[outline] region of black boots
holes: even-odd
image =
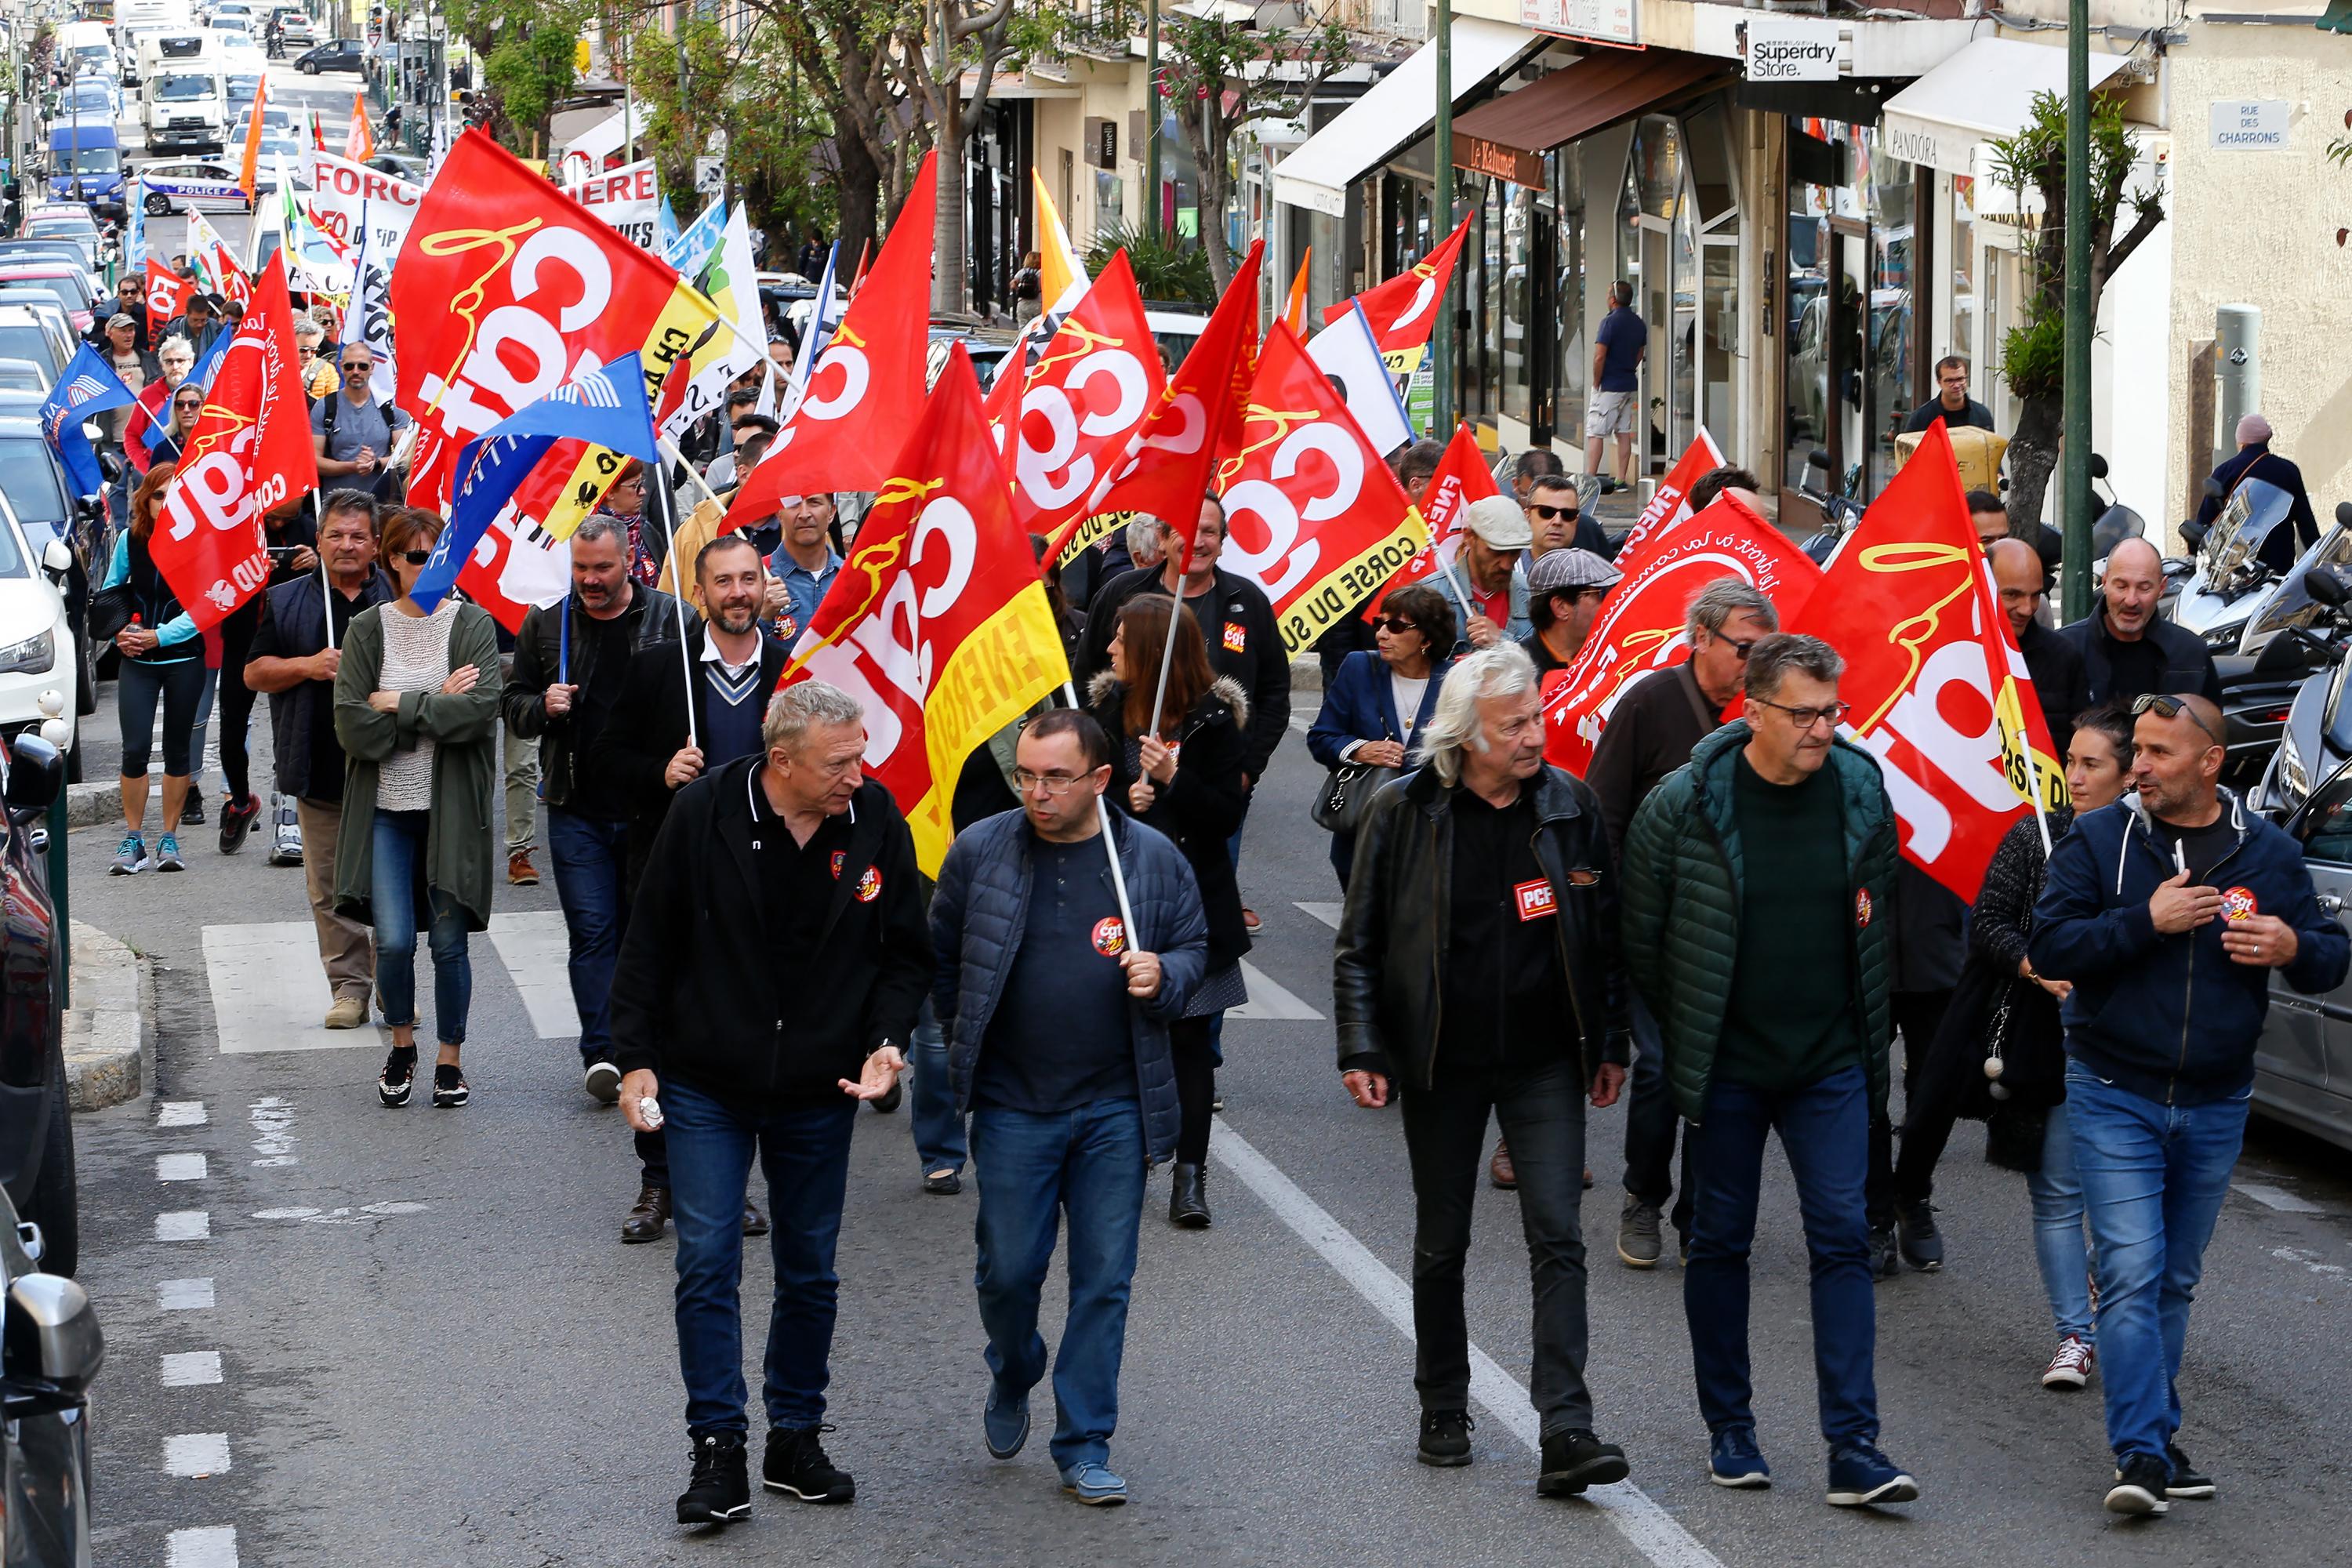
[[[1180,1161],[1173,1165],[1173,1179],[1168,1215],[1171,1223],[1184,1228],[1207,1228],[1211,1224],[1211,1215],[1205,1202],[1203,1166],[1198,1163]]]

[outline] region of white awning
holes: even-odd
[[[1280,161],[1273,174],[1276,201],[1336,216],[1345,216],[1348,187],[1427,134],[1435,116],[1436,41],[1433,38]],[[1452,97],[1457,105],[1497,75],[1551,41],[1526,27],[1475,18],[1459,18],[1452,28]]]
[[[2006,38],[1977,38],[1885,101],[1881,114],[1882,149],[1896,158],[1960,175],[1987,174],[1990,164],[1979,156],[1979,147],[1992,140],[2012,136],[2024,127],[2038,92],[2066,96],[2067,50]],[[2094,91],[2128,64],[2127,56],[2093,53],[2088,78]]]

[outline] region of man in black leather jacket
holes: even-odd
[[[1535,1284],[1533,1402],[1541,1421],[1539,1493],[1571,1494],[1628,1475],[1622,1449],[1597,1439],[1587,1382],[1586,1263],[1580,1227],[1585,1100],[1604,1109],[1619,1096],[1629,1052],[1613,867],[1598,802],[1583,783],[1542,763],[1543,731],[1534,668],[1523,648],[1507,643],[1465,657],[1449,672],[1422,743],[1422,766],[1377,794],[1364,813],[1334,961],[1339,1066],[1351,1098],[1369,1110],[1399,1100],[1416,1201],[1413,1283],[1422,1462],[1444,1467],[1470,1463],[1467,1410],[1470,1372],[1462,1290],[1472,1207],[1490,1109],[1512,1148]]]

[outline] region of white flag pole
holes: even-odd
[[[1140,940],[1133,916],[1131,905],[1113,829],[1113,823],[1108,804],[1098,795],[1097,801],[1098,820],[1105,841],[1108,861],[1129,951],[1141,951]],[[1073,710],[1083,711],[1073,681],[1066,680],[1064,692]]]
[[[686,567],[676,561],[677,532],[675,499],[668,481],[667,460],[648,465],[647,500],[654,500],[656,490],[668,539],[667,554],[672,563],[673,581],[678,591],[672,595],[676,610],[689,745],[700,749],[693,715],[694,670],[687,647],[688,632],[685,602]],[[664,438],[656,437],[656,452],[660,458],[676,458],[676,449]]]

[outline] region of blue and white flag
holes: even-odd
[[[658,466],[660,457],[639,353],[631,353],[593,370],[583,368],[545,397],[528,405],[466,445],[457,459],[448,521],[410,595],[428,614],[454,585],[465,563],[526,478],[556,443],[571,437]]]
[[[125,203],[129,212],[123,270],[127,273],[142,273],[147,255],[144,230],[144,184],[134,175],[129,186]]]
[[[666,258],[680,238],[681,231],[678,220],[669,197],[666,194],[660,200],[656,216],[657,249]]]
[[[840,323],[841,318],[831,314],[835,301],[835,274],[839,247],[837,240],[828,251],[826,263],[815,294],[789,386],[784,389],[784,404],[781,409],[772,409],[767,404],[775,388],[773,375],[762,379],[762,396],[757,411],[773,416],[782,423],[793,417],[803,397],[818,354]]]
[[[720,247],[729,215],[726,202],[713,199],[684,229],[664,243],[664,258],[683,278],[696,279]]]
[[[109,361],[85,342],[37,412],[44,434],[71,479],[76,496],[86,497],[102,493],[105,482],[82,423],[94,414],[131,405],[136,397],[117,375]]]

